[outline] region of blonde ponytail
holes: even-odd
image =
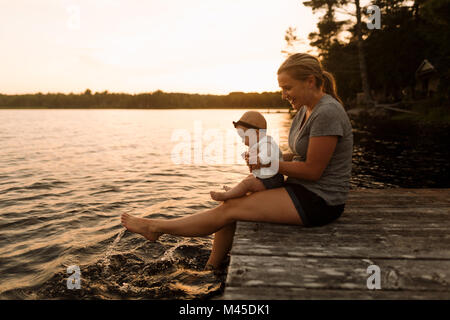
[[[331,73],[327,71],[323,71],[322,73],[324,81],[323,86],[323,91],[331,96],[338,101],[343,105],[343,103],[339,96],[337,95],[337,91],[336,82],[334,77]]]

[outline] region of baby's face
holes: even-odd
[[[249,132],[247,132],[248,128],[238,125],[236,128],[237,131],[239,135],[242,139],[243,143],[247,146],[249,146],[250,142],[250,139]],[[258,139],[259,132],[258,131],[260,130],[255,130],[256,132],[256,139]]]

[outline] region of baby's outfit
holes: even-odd
[[[266,164],[270,163],[271,166],[253,170],[252,173],[256,178],[260,179],[266,188],[267,189],[278,188],[283,186],[284,182],[284,176],[278,172],[279,166],[279,161],[283,160],[282,153],[274,139],[270,136],[266,135],[257,143],[253,144],[249,149],[249,164],[256,164],[257,162],[255,157],[258,156],[261,164]]]

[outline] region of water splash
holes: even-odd
[[[120,241],[124,234],[126,230],[124,229],[118,233],[115,239],[107,249],[105,254],[103,258],[102,258],[99,263],[104,267],[103,274],[107,275],[106,274],[108,273],[110,264],[110,258],[114,251],[114,249]]]
[[[182,238],[182,240],[178,242],[174,245],[169,248],[164,252],[162,257],[160,259],[161,261],[165,261],[172,262],[176,260],[174,252],[175,253],[179,248],[183,248],[189,241],[190,240],[186,238]]]

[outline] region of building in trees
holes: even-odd
[[[415,93],[417,98],[432,97],[437,93],[439,84],[439,76],[437,71],[433,65],[425,58],[416,71],[415,76],[416,74],[416,80]]]

